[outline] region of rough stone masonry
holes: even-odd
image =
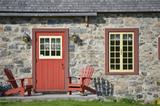
[[[152,99],[160,97],[160,61],[157,56],[158,52],[157,44],[158,38],[160,34],[160,13],[106,13],[104,14],[99,14],[95,17],[89,17],[89,26],[87,27],[84,21],[84,17],[49,17],[51,18],[44,17],[40,18],[32,17],[0,17],[0,81],[4,81],[5,77],[3,71],[4,68],[7,67],[12,70],[15,76],[20,77],[28,76],[32,76],[32,48],[31,44],[26,44],[22,39],[23,34],[27,34],[32,38],[32,28],[69,28],[69,36],[76,34],[81,38],[83,42],[82,46],[76,45],[70,38],[69,42],[69,68],[70,74],[75,76],[79,73],[79,69],[83,67],[87,64],[93,65],[96,71],[94,74],[95,77],[99,76],[103,77],[111,82],[114,86],[114,96],[121,97],[125,97],[132,98],[140,100],[147,99],[151,100]],[[105,28],[139,28],[139,75],[105,75],[105,41]]]

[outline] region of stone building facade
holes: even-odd
[[[152,99],[160,97],[160,61],[158,58],[158,38],[160,34],[160,13],[100,13],[94,17],[89,17],[88,22],[88,27],[83,17],[22,17],[0,17],[0,81],[4,81],[5,77],[3,71],[6,67],[12,70],[15,76],[22,77],[32,77],[32,46],[31,42],[23,42],[23,36],[28,34],[32,40],[32,28],[69,28],[69,67],[70,75],[77,76],[79,73],[79,69],[83,67],[88,64],[92,65],[95,69],[94,77],[102,77],[110,81],[114,86],[114,96],[121,97],[127,97],[136,99],[140,100],[147,99]],[[139,75],[105,75],[105,30],[106,28],[139,28]],[[77,44],[73,42],[72,37],[75,33],[82,41],[82,45]]]

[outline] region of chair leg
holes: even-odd
[[[29,97],[30,95],[31,97],[31,89],[30,89],[27,91]]]
[[[80,92],[83,96],[84,95],[85,89],[83,87],[81,92],[80,90]]]
[[[69,95],[72,95],[72,91],[69,91]]]
[[[18,93],[22,96],[24,96],[25,90],[24,92],[24,88],[21,88],[20,92]]]

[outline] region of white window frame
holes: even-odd
[[[109,68],[109,72],[118,72],[122,73],[125,72],[123,73],[130,72],[134,72],[134,35],[135,37],[134,32],[109,32]],[[120,36],[120,70],[115,70],[111,69],[111,65],[110,64],[111,64],[110,59],[110,44],[111,46],[110,41],[110,35],[112,34],[119,34]],[[127,70],[129,69],[125,70],[123,68],[123,34],[132,34],[133,38],[132,36],[132,70]]]
[[[39,59],[62,59],[62,54],[63,56],[62,51],[62,36],[39,36]],[[49,38],[49,44],[50,48],[49,53],[50,51],[49,55],[50,54],[49,56],[42,56],[40,53],[41,49],[40,51],[40,39],[42,38]],[[51,39],[54,38],[60,38],[60,56],[51,56]]]

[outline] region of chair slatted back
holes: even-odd
[[[13,88],[18,88],[18,85],[12,73],[12,71],[6,68],[4,70],[5,74],[7,77]]]
[[[85,66],[87,67],[81,69],[80,74],[80,78],[84,77],[91,78],[92,78],[93,72],[94,72],[94,68],[88,65],[89,66]],[[84,81],[84,85],[88,86],[91,80],[92,79],[85,79]],[[82,83],[82,82],[81,81],[81,83]]]

